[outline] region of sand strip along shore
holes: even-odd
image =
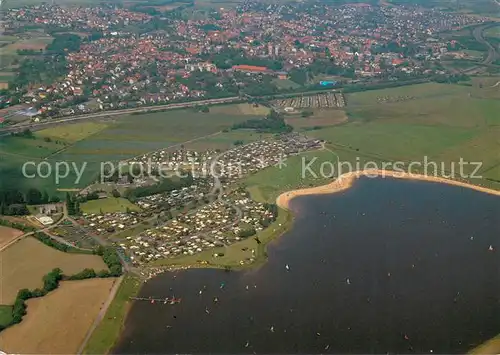
[[[386,177],[435,182],[462,187],[493,195],[500,196],[500,191],[495,190],[479,186],[464,182],[438,177],[385,170],[369,169],[361,171],[345,173],[332,182],[328,184],[321,186],[290,191],[283,193],[277,198],[276,202],[278,206],[284,209],[289,209],[289,204],[292,199],[299,196],[309,195],[326,194],[339,192],[350,188],[356,179],[362,176],[373,177]]]

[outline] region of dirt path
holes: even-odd
[[[111,303],[115,297],[122,282],[124,278],[123,275],[118,278],[110,292],[106,301],[103,305],[92,325],[88,331],[82,343],[79,348],[77,353],[78,355],[82,354],[91,336],[104,317]]]

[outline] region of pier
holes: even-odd
[[[147,301],[151,303],[159,302],[163,302],[165,304],[169,303],[170,304],[175,304],[180,303],[182,299],[173,297],[169,298],[170,297],[163,298],[143,297],[131,297],[128,299],[135,301]]]

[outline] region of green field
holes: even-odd
[[[12,306],[2,305],[0,305],[0,330],[4,327],[6,327],[11,324],[12,320]]]
[[[103,130],[109,126],[104,123],[94,122],[83,122],[85,123],[80,123],[63,125],[50,128],[39,131],[34,134],[38,137],[45,138],[49,138],[52,140],[64,140],[62,141],[73,143],[86,138]]]
[[[104,122],[91,122],[63,125],[43,130],[34,134],[34,138],[8,137],[0,138],[0,168],[2,168],[2,183],[14,183],[21,190],[33,186],[54,194],[57,189],[82,188],[93,182],[100,170],[102,162],[116,162],[159,149],[170,147],[180,147],[198,139],[209,138],[216,133],[229,128],[235,123],[244,121],[252,117],[248,109],[244,114],[239,106],[238,113],[222,113],[218,112],[202,113],[189,109],[134,115],[121,116]],[[25,179],[22,174],[22,167],[25,162],[33,161],[38,164],[44,158],[54,168],[57,161],[70,163],[71,170],[67,177],[61,178],[57,186],[53,175],[43,178]],[[215,146],[226,147],[227,139],[219,142],[209,142],[206,147]],[[77,170],[84,168],[82,178],[77,182],[75,170],[71,164],[75,164]],[[228,138],[233,142],[238,139]],[[28,168],[29,173],[34,172]]]
[[[140,281],[134,277],[126,274],[122,283],[115,297],[111,303],[104,317],[97,328],[96,328],[88,342],[83,352],[86,354],[107,354],[118,339],[124,324],[126,316],[130,306],[130,302],[129,298],[137,294],[141,285]]]
[[[124,198],[119,198],[109,197],[104,199],[92,200],[88,201],[80,205],[81,211],[84,213],[93,214],[97,214],[117,212],[126,212],[127,210],[134,211],[140,211],[140,208],[132,203],[128,200]]]
[[[500,38],[500,28],[498,27],[492,27],[485,30],[484,35],[486,37]]]
[[[236,131],[223,132],[219,134],[204,138],[184,144],[184,148],[194,150],[205,150],[210,149],[217,150],[215,149],[225,150],[230,149],[234,147],[236,142],[245,144],[250,143],[254,141],[268,138],[272,136],[272,134],[262,133],[257,133],[253,131],[235,130]]]

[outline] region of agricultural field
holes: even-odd
[[[39,35],[41,36],[36,36],[32,38],[26,39],[19,39],[12,43],[0,48],[0,55],[16,55],[18,50],[29,50],[42,51],[46,48],[48,44],[52,43],[53,37],[46,35]]]
[[[0,295],[0,304],[11,304],[15,299],[16,295],[19,290],[24,288],[33,289],[43,286],[42,277],[54,268],[61,268],[66,275],[72,275],[81,271],[86,268],[93,268],[97,271],[107,269],[106,265],[100,257],[96,255],[92,255],[69,253],[65,253],[52,248],[31,237],[27,237],[4,250],[0,254],[3,268],[1,278],[2,287]]]
[[[52,154],[57,151],[65,148],[65,144],[63,142],[49,141],[35,135],[31,138],[23,137],[5,137],[0,140],[0,155],[10,154],[11,155],[16,155],[25,158],[31,158],[40,159]]]
[[[461,0],[458,2],[455,0],[384,0],[388,3],[399,5],[408,5],[408,4],[440,9],[450,11],[459,11],[463,13],[480,15],[489,16],[493,18],[494,16],[498,17],[498,5],[494,1],[486,0]]]
[[[116,279],[108,278],[106,279],[95,279],[61,282],[59,288],[40,298],[31,299],[27,301],[27,313],[24,317],[22,322],[7,329],[0,333],[0,343],[3,351],[9,353],[54,354],[75,354],[83,341],[88,330],[97,316],[103,303],[105,302]]]
[[[255,115],[261,117],[258,113],[268,112],[267,108],[243,104],[217,108],[226,112],[216,112],[202,113],[189,109],[124,116],[99,122],[89,122],[52,127],[35,133],[33,138],[9,137],[0,138],[0,167],[2,171],[2,183],[13,183],[21,189],[33,186],[53,194],[58,192],[62,196],[61,189],[83,188],[94,181],[100,170],[100,162],[116,162],[162,148],[179,147],[198,139],[206,138],[230,127],[235,123],[242,122]],[[78,181],[74,166],[67,177],[61,179],[56,186],[54,174],[46,178],[36,177],[32,179],[23,178],[21,167],[27,161],[33,161],[38,164],[44,158],[53,168],[59,160],[75,165],[78,170],[84,168],[82,177]],[[29,174],[33,173],[33,169],[28,169]]]
[[[87,138],[92,135],[97,133],[107,128],[108,126],[107,124],[99,122],[84,122],[82,123],[76,123],[58,126],[38,131],[34,134],[38,137],[45,138],[49,138],[52,140],[62,140],[66,142],[73,143]]]
[[[256,106],[248,103],[238,103],[240,104],[219,105],[210,107],[210,113],[217,114],[242,115],[265,116],[271,111],[268,107],[260,105]]]
[[[10,242],[15,239],[19,236],[24,234],[24,232],[11,228],[3,226],[0,226],[0,249],[2,248]]]
[[[387,161],[398,160],[407,162],[411,160],[422,161],[426,155],[430,161],[444,162],[448,167],[451,162],[458,162],[461,156],[465,161],[482,161],[485,178],[500,180],[499,171],[496,167],[500,164],[500,157],[498,153],[500,146],[500,118],[497,113],[500,109],[500,89],[492,87],[498,78],[475,78],[469,86],[437,84],[424,84],[391,89],[377,90],[347,95],[349,123],[343,125],[311,131],[310,135],[326,140],[338,148],[352,150],[359,154],[375,157]]]
[[[285,121],[292,126],[297,130],[303,129],[307,130],[311,129],[317,129],[322,127],[331,126],[346,122],[348,118],[344,110],[334,109],[318,109],[314,110],[311,110],[312,115],[307,117],[303,117],[300,115],[287,115]]]
[[[487,37],[500,38],[500,28],[498,27],[493,27],[486,29],[484,33],[484,36]]]
[[[141,210],[140,208],[132,203],[128,200],[124,198],[120,198],[108,197],[109,198],[95,200],[91,200],[81,204],[80,207],[83,213],[94,214],[111,213],[116,212],[137,211],[137,212]]]

